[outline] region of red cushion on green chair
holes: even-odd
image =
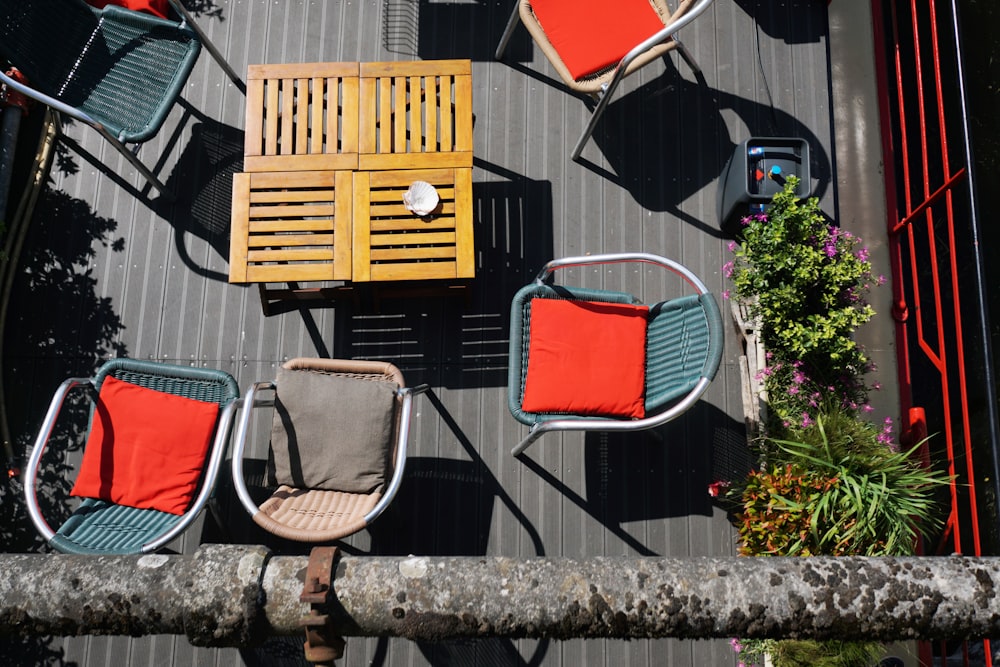
[[[531,7],[546,35],[575,80],[580,79],[617,63],[634,47],[664,28],[662,20],[647,0],[532,0]]]
[[[537,298],[531,301],[528,355],[522,410],[532,413],[564,413],[581,415],[643,418],[644,413],[645,350],[648,306]]]
[[[88,4],[92,5],[99,9],[102,9],[109,4],[117,5],[135,11],[143,11],[161,18],[168,18],[169,7],[167,0],[87,0]]]
[[[95,498],[121,505],[182,515],[191,503],[214,431],[219,405],[152,390],[107,376],[102,384],[78,476],[71,493],[76,496]]]

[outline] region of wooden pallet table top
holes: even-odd
[[[472,166],[473,131],[471,60],[432,60],[428,61],[359,63],[353,62],[252,65],[248,66],[244,171],[340,170],[345,169],[368,170]]]
[[[351,280],[351,261],[353,171],[308,171],[239,173],[234,175],[229,281],[235,283]]]
[[[353,282],[437,279],[465,279],[474,277],[475,267],[472,215],[471,167],[437,169],[358,172],[354,176],[353,263]],[[405,208],[401,196],[415,179],[434,184],[440,198],[439,206],[431,215],[420,217]]]
[[[367,282],[474,278],[474,250],[471,182],[473,138],[471,63],[468,59],[407,62],[250,65],[248,69],[244,173],[234,175],[229,280],[234,283]],[[418,179],[436,186],[441,204],[430,216],[418,217],[405,208],[401,195]]]

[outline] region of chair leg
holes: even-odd
[[[101,125],[94,126],[102,136],[110,142],[112,146],[128,160],[132,165],[150,184],[154,189],[158,191],[165,201],[170,202],[175,201],[175,196],[166,187],[138,157],[116,137],[109,132]]]
[[[185,25],[191,28],[197,35],[201,42],[235,85],[245,95],[246,93],[246,85],[224,58],[204,32],[193,19],[187,10],[179,0],[168,0],[169,3],[182,19]]]
[[[610,100],[613,93],[621,79],[621,76],[617,74],[604,89],[587,125],[583,133],[572,151],[571,156],[572,160],[578,160],[585,145],[592,135],[598,121],[605,110]]]
[[[501,59],[511,37],[519,21],[519,10],[520,0],[515,0],[514,7],[504,32],[498,45],[495,54],[497,60]]]
[[[682,42],[673,35],[673,40],[676,44],[680,55],[692,71],[696,76],[702,73],[702,70],[690,52]]]

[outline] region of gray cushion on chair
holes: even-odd
[[[388,382],[367,380],[308,370],[291,370],[280,368],[278,374],[271,442],[275,481],[295,487],[330,490],[354,493],[369,493],[384,486],[389,459],[394,449],[395,404],[394,385]]]

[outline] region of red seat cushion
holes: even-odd
[[[174,514],[183,514],[191,503],[214,431],[219,408],[217,404],[204,402],[157,391],[108,377],[102,383],[78,477],[71,492],[75,496],[94,498],[137,508],[149,508]]]
[[[648,306],[537,298],[531,301],[529,332],[528,363],[522,405],[524,411],[534,413],[565,413],[583,415],[643,418],[644,414],[645,352]]]
[[[167,0],[87,0],[88,4],[100,9],[102,9],[109,4],[118,5],[134,11],[143,11],[162,18],[168,18],[168,14],[169,8]]]
[[[664,28],[663,21],[647,0],[532,0],[531,7],[546,35],[576,81],[617,63],[634,47]]]

